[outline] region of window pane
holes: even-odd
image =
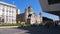
[[[48,4],[53,4],[60,3],[60,0],[48,0]]]

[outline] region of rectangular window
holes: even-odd
[[[60,3],[60,0],[48,0],[48,4],[53,4]]]

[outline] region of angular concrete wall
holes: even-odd
[[[39,0],[41,6],[44,12],[45,11],[60,11],[60,3],[52,4],[49,5],[48,2],[48,0]]]

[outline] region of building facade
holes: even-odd
[[[41,5],[42,9],[44,12],[50,13],[59,16],[59,19],[60,19],[60,0],[39,0],[40,4]],[[59,20],[60,21],[60,20]],[[60,24],[60,23],[59,23]]]
[[[43,11],[46,12],[53,14],[60,16],[60,0],[40,0],[40,4],[42,8]]]
[[[16,21],[16,10],[17,10],[15,5],[9,4],[4,2],[0,2],[0,23],[4,24],[3,23],[9,24],[7,23],[12,24],[14,23],[15,25]]]
[[[20,19],[20,21],[26,22],[24,23],[26,24],[38,24],[42,23],[42,15],[41,14],[39,15],[35,14],[31,6],[30,5],[27,9],[26,8],[24,13],[19,15]]]

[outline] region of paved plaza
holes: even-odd
[[[54,26],[47,28],[49,27],[43,26],[44,27],[39,26],[41,27],[24,27],[12,28],[0,28],[0,34],[60,34],[60,27],[52,27]]]
[[[29,34],[24,32],[27,32],[27,30],[24,30],[12,28],[1,28],[0,30],[0,34]]]

